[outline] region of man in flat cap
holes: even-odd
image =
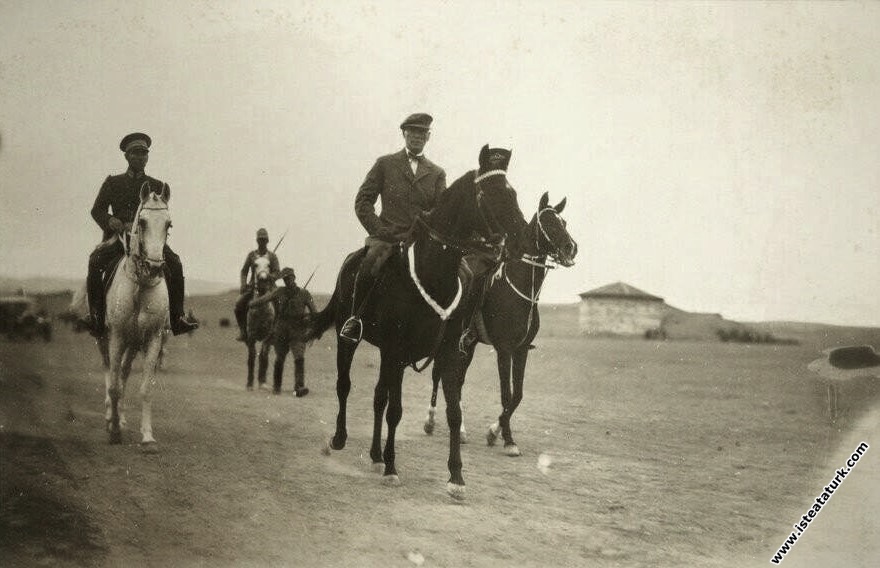
[[[382,266],[389,256],[395,243],[403,240],[418,215],[433,208],[442,192],[446,190],[446,179],[444,170],[426,158],[422,152],[430,137],[432,117],[424,113],[416,113],[407,117],[400,125],[405,147],[398,152],[380,157],[367,174],[355,198],[355,210],[357,217],[368,233],[366,240],[367,254],[361,266],[357,280],[353,315],[343,324],[340,336],[352,342],[359,342],[362,332],[361,318],[363,305]],[[381,195],[381,214],[376,215],[375,206]]]
[[[88,267],[87,292],[90,309],[89,331],[95,338],[103,337],[105,329],[106,306],[102,278],[104,272],[112,267],[125,253],[122,241],[115,237],[130,229],[140,202],[140,188],[145,181],[154,191],[161,191],[163,182],[145,174],[151,140],[147,134],[133,133],[124,137],[119,145],[129,165],[125,173],[107,177],[99,191],[91,211],[91,216],[103,231],[103,241],[90,255]],[[184,304],[184,276],[180,259],[166,243],[163,254],[165,262],[164,271],[169,297],[170,325],[174,335],[190,332],[198,328],[198,323],[190,321],[185,317]]]
[[[267,250],[269,238],[266,228],[259,228],[256,234],[257,249],[249,252],[240,271],[240,295],[236,301],[234,311],[240,333],[236,340],[241,341],[246,341],[247,314],[249,303],[253,297],[256,284],[256,261],[260,258],[265,258],[269,261],[270,280],[273,284],[280,276],[280,267],[278,259],[274,252]]]
[[[277,289],[270,293],[262,296],[250,304],[254,306],[268,302],[274,301],[277,307],[273,330],[275,354],[273,393],[280,395],[285,361],[288,353],[292,353],[294,358],[294,393],[296,397],[305,397],[310,391],[305,386],[305,332],[309,317],[317,311],[311,295],[305,288],[300,288],[296,283],[295,271],[291,268],[285,267],[280,274],[285,286]]]

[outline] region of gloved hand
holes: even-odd
[[[108,226],[111,231],[115,233],[119,233],[123,232],[124,228],[124,223],[119,219],[115,217],[110,217],[108,221]]]

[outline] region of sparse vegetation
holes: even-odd
[[[798,345],[799,341],[792,339],[778,338],[767,332],[760,332],[746,328],[735,328],[723,329],[717,329],[717,336],[723,342],[728,342],[758,344],[793,345]]]

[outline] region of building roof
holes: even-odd
[[[652,295],[625,283],[621,282],[616,282],[579,294],[582,299],[589,298],[620,298],[650,301],[663,301],[663,298]]]

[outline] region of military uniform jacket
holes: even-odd
[[[113,236],[108,225],[110,217],[115,217],[124,223],[132,223],[140,203],[140,190],[143,183],[147,181],[153,191],[161,191],[164,182],[143,174],[137,177],[130,172],[119,175],[112,175],[107,177],[100,189],[90,214],[103,231],[103,241]]]
[[[272,292],[272,297],[276,304],[276,317],[275,322],[277,334],[282,334],[291,338],[302,336],[304,331],[303,327],[305,312],[308,308],[310,315],[317,312],[311,294],[306,290],[298,287],[292,288],[284,286]]]
[[[370,235],[399,240],[403,239],[417,215],[434,207],[440,195],[446,188],[446,179],[444,170],[424,157],[419,162],[417,170],[414,175],[405,149],[396,153],[380,157],[368,173],[357,194],[355,201],[355,210],[357,217]],[[381,215],[375,213],[375,203],[381,195]]]

